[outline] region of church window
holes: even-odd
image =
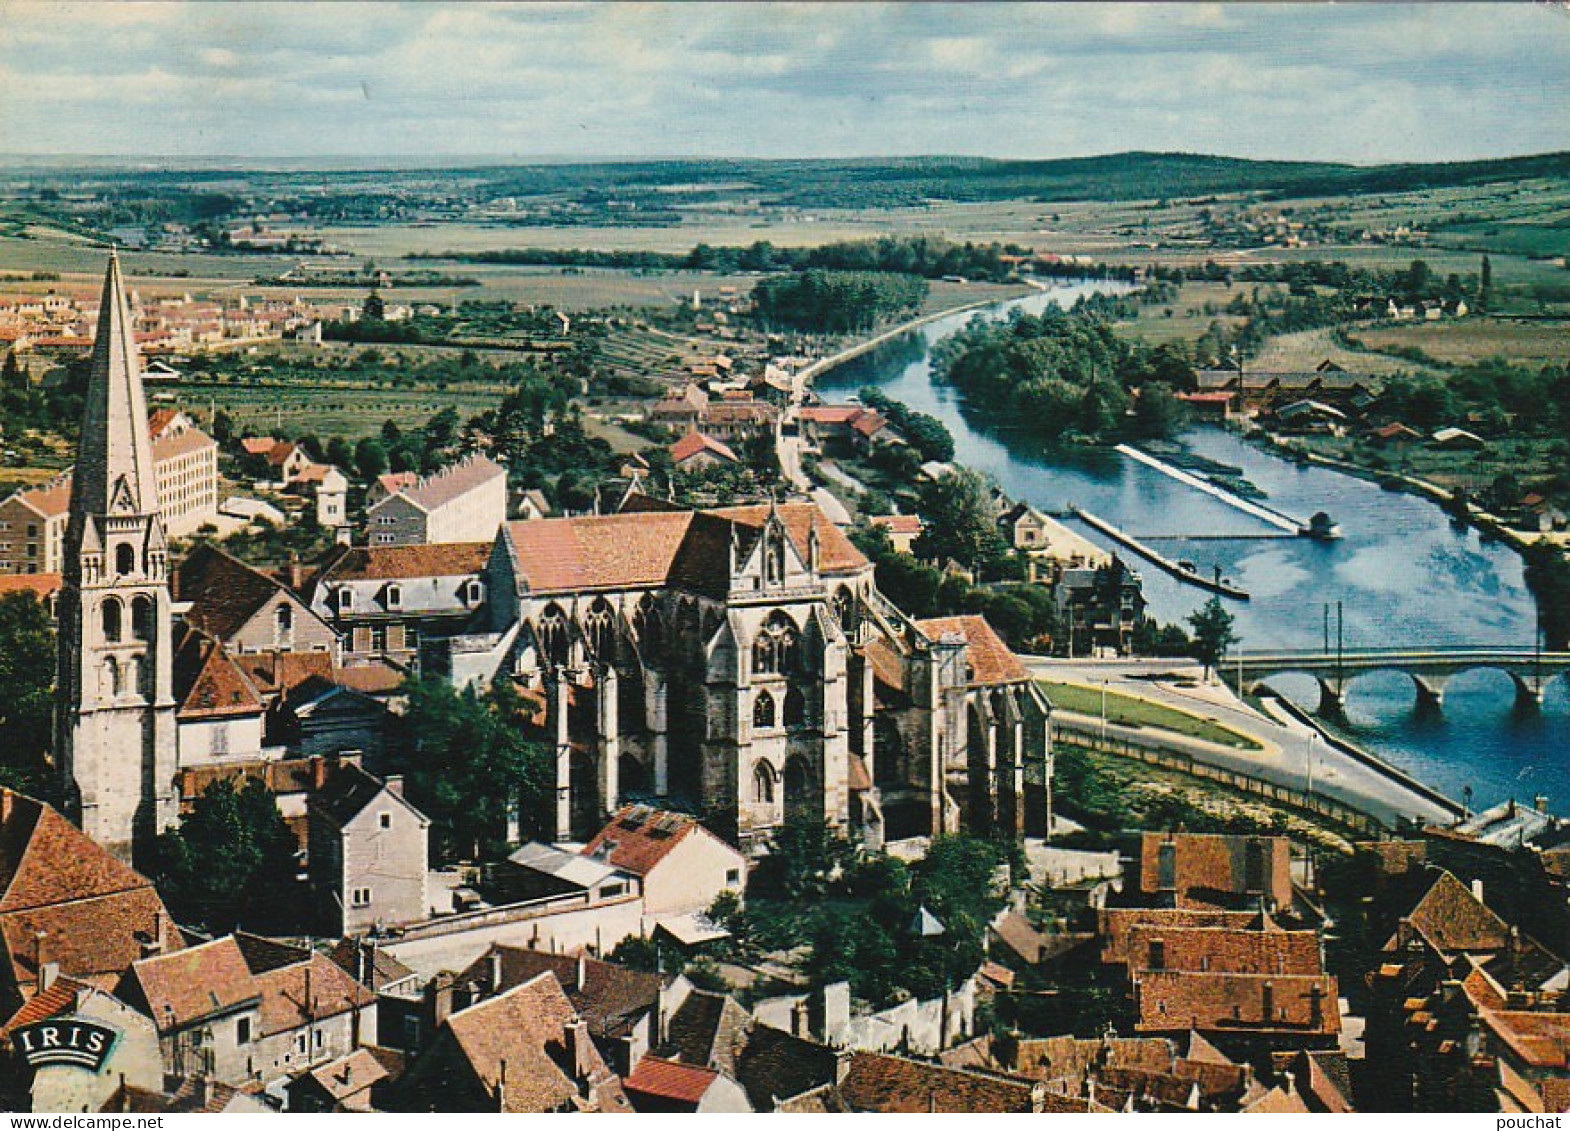
[[[753,717],[753,726],[760,729],[772,729],[775,725],[775,702],[773,697],[767,690],[759,692],[754,702]]]
[[[761,761],[756,764],[753,776],[753,801],[758,804],[773,804],[775,799],[775,791],[776,779],[772,767],[766,762]]]
[[[796,671],[799,651],[799,634],[790,619],[781,612],[776,611],[768,619],[760,631],[753,650],[753,670],[760,674],[788,674]]]
[[[804,725],[806,721],[806,704],[804,695],[797,687],[791,687],[786,694],[784,702],[784,726],[789,727],[798,727]]]
[[[848,633],[855,629],[857,616],[856,601],[854,596],[844,587],[838,589],[833,600],[833,613],[841,629]]]
[[[608,663],[614,655],[615,635],[614,614],[608,602],[603,598],[596,599],[585,618],[585,630],[591,647],[597,659]]]
[[[103,637],[106,642],[117,643],[122,640],[124,611],[121,601],[115,597],[108,597],[101,606],[101,617]]]
[[[764,571],[767,584],[782,584],[785,577],[785,553],[783,533],[777,528],[772,528],[766,537]]]
[[[570,640],[567,620],[559,606],[553,603],[546,609],[539,622],[538,639],[543,658],[552,666],[566,666],[569,656]]]
[[[117,575],[127,575],[135,571],[135,552],[132,546],[126,543],[121,543],[116,547],[115,556],[115,567]]]

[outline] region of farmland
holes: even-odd
[[[1563,322],[1533,322],[1486,318],[1470,318],[1465,320],[1430,324],[1391,325],[1357,330],[1351,337],[1369,350],[1416,349],[1427,357],[1446,365],[1467,365],[1498,357],[1524,364],[1564,363],[1570,356],[1570,326]]]

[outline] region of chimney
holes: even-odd
[[[298,593],[303,587],[304,575],[297,551],[290,551],[286,570],[288,587]]]
[[[586,1080],[592,1075],[594,1058],[586,1021],[576,1015],[565,1025],[568,1050],[572,1060],[575,1079]]]
[[[575,968],[575,980],[576,992],[580,993],[584,991],[586,985],[587,967],[587,959],[585,955],[580,953],[577,958]]]
[[[402,774],[388,775],[384,778],[384,784],[388,791],[397,797],[404,798],[404,779]]]
[[[791,1032],[793,1036],[800,1038],[807,1038],[809,1029],[809,1002],[804,998],[794,1004],[791,1011]]]
[[[507,1062],[506,1058],[501,1058],[499,1062],[499,1070],[496,1091],[497,1110],[502,1113],[506,1108],[506,1102]]]
[[[47,962],[40,965],[38,979],[38,991],[42,992],[50,988],[58,979],[60,975],[59,963],[54,962]]]
[[[433,1028],[439,1028],[452,1013],[453,1001],[453,975],[444,972],[438,974],[427,987],[427,997],[430,1002]]]
[[[1267,1022],[1274,1019],[1275,1014],[1274,991],[1273,982],[1268,980],[1262,985],[1262,1020]]]
[[[4,824],[10,820],[14,804],[14,793],[8,788],[2,788],[0,792],[0,824]]]
[[[1310,990],[1310,1023],[1316,1029],[1322,1028],[1324,1020],[1324,1000],[1325,993],[1324,988],[1317,980]]]
[[[493,947],[488,956],[489,986],[491,994],[498,994],[502,991],[503,971],[502,955],[499,950]]]
[[[1484,884],[1482,878],[1474,878],[1471,883],[1471,895],[1480,903],[1484,901]]]
[[[838,1050],[836,1054],[835,1073],[834,1082],[836,1086],[842,1085],[850,1070],[852,1057],[856,1054],[852,1051],[846,1050]]]

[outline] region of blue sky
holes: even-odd
[[[0,152],[270,158],[489,155],[508,158],[666,156],[799,157],[946,153],[1039,158],[1144,149],[1197,151],[1279,159],[1442,160],[1570,149],[1570,8],[1541,4],[673,4],[71,3],[0,0]]]

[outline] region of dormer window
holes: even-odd
[[[464,583],[462,599],[466,604],[475,605],[481,603],[484,597],[484,588],[482,582],[477,579],[470,579]]]
[[[386,596],[386,604],[389,609],[402,609],[402,593],[401,586],[397,585],[391,585],[387,587]]]
[[[337,608],[341,612],[353,609],[353,591],[345,586],[337,591]]]

